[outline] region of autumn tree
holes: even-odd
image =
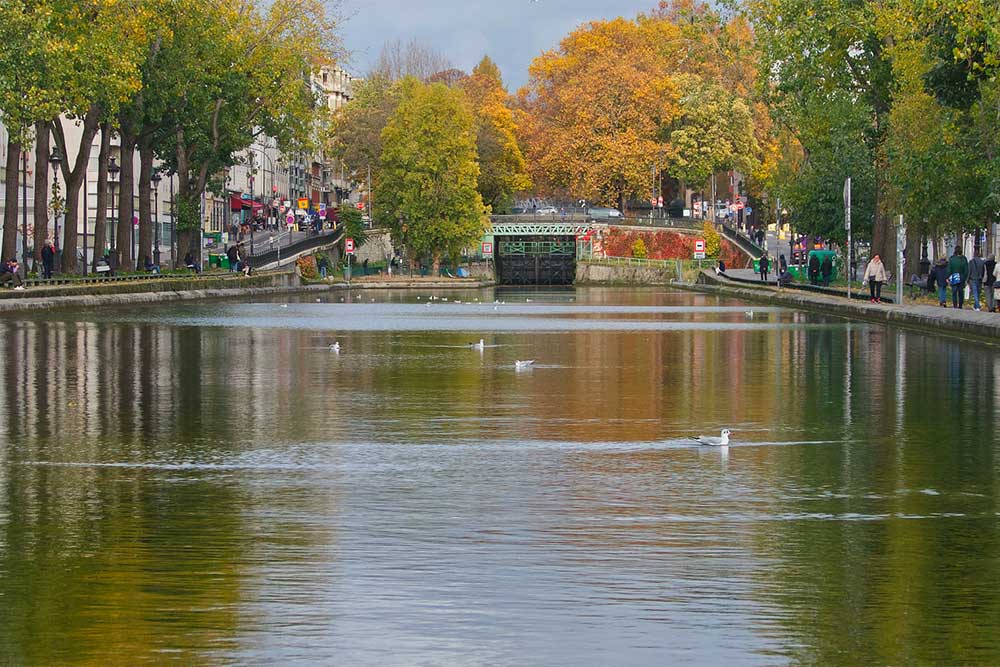
[[[473,112],[476,125],[477,147],[480,169],[478,188],[483,201],[495,214],[508,212],[513,203],[513,194],[531,188],[525,159],[518,141],[513,111],[509,103],[509,96],[504,86],[499,69],[491,59],[485,56],[468,78],[460,81],[460,85],[465,91]]]
[[[377,215],[392,231],[394,237],[417,255],[432,255],[435,274],[439,268],[442,255],[454,255],[480,238],[487,224],[486,211],[477,188],[479,173],[476,150],[475,124],[463,92],[438,83],[428,85],[411,78],[402,82],[400,103],[382,133],[381,177],[377,184],[376,199],[380,204]]]

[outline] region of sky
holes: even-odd
[[[648,12],[657,5],[655,0],[342,0],[346,20],[342,27],[346,46],[350,53],[346,68],[354,75],[363,76],[377,58],[383,44],[396,38],[406,42],[413,38],[434,49],[449,59],[454,67],[468,72],[486,54],[500,66],[506,84],[512,92],[527,82],[527,69],[532,59],[545,50],[556,48],[561,38],[583,23],[593,20],[621,16],[631,17],[641,12]]]

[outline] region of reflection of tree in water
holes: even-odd
[[[993,665],[1000,662],[1000,603],[994,593],[1000,583],[1000,564],[995,557],[1000,545],[993,506],[997,491],[995,452],[996,369],[993,352],[971,345],[865,326],[857,331],[851,369],[855,382],[854,426],[844,447],[799,447],[776,459],[768,471],[774,514],[786,518],[759,523],[754,542],[754,556],[771,565],[758,571],[756,595],[776,609],[769,621],[784,628],[780,634],[798,638],[786,643],[788,657],[802,664],[938,664]],[[841,361],[838,336],[821,335],[811,342],[807,355],[818,365]],[[832,415],[821,400],[810,400],[808,410],[832,429],[837,427],[836,409]],[[811,394],[823,395],[827,372],[817,369]]]
[[[175,648],[182,659],[192,647],[231,647],[238,620],[235,609],[241,593],[240,557],[251,538],[240,511],[247,490],[198,473],[171,473],[140,467],[14,465],[20,461],[139,462],[169,458],[199,428],[229,408],[224,400],[209,404],[199,401],[198,384],[180,384],[201,373],[199,331],[68,323],[47,323],[39,325],[5,325],[2,332],[12,352],[0,364],[0,379],[8,389],[18,389],[17,397],[7,394],[0,403],[0,422],[6,423],[3,469],[7,471],[0,500],[0,607],[0,653],[16,664],[52,664],[81,661],[105,661],[154,659],[157,649]],[[172,414],[169,405],[179,398],[180,412]],[[31,369],[22,360],[33,359]]]

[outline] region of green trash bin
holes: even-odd
[[[220,253],[209,254],[209,268],[219,268],[225,270],[229,270],[230,266],[228,256]]]

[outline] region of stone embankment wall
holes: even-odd
[[[609,265],[577,261],[575,285],[664,285],[678,280],[677,270],[675,266],[667,268],[642,266],[614,265]]]

